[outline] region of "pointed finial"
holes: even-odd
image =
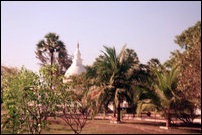
[[[79,49],[79,41],[77,44],[77,49]]]

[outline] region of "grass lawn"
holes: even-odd
[[[201,134],[201,128],[199,127],[181,127],[179,126],[173,127],[169,129],[168,130],[159,128],[159,126],[165,126],[165,124],[163,123],[156,123],[143,121],[135,120],[125,120],[120,124],[113,124],[108,120],[88,120],[86,124],[81,133],[82,134],[189,134],[196,133]],[[68,126],[59,118],[53,119],[55,118],[49,118],[49,120],[51,123],[51,125],[47,126],[49,127],[41,132],[44,134],[72,134],[75,132],[71,131],[71,130],[69,126]]]

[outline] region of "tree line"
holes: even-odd
[[[48,33],[43,40],[39,41],[36,46],[36,56],[40,61],[41,68],[38,75],[24,68],[20,69],[10,68],[1,65],[1,79],[2,83],[1,88],[1,99],[5,113],[2,118],[2,128],[13,133],[21,133],[25,132],[32,133],[41,133],[41,130],[46,127],[48,117],[59,117],[65,121],[75,133],[80,133],[85,125],[88,116],[94,117],[99,112],[107,113],[108,105],[112,102],[114,109],[114,116],[119,123],[121,120],[121,103],[126,100],[130,107],[130,113],[138,114],[142,111],[155,111],[160,113],[166,118],[166,126],[170,127],[173,115],[186,123],[192,123],[194,118],[196,117],[195,112],[196,108],[201,108],[201,51],[201,22],[197,22],[194,26],[190,27],[175,38],[175,42],[181,47],[183,51],[177,50],[171,53],[171,58],[162,64],[157,58],[153,58],[145,64],[140,63],[137,53],[133,49],[129,49],[125,44],[119,54],[114,47],[110,47],[104,46],[104,49],[99,56],[91,66],[86,66],[86,73],[76,76],[71,76],[72,82],[65,84],[62,81],[65,72],[71,64],[72,60],[68,54],[66,47],[57,34],[53,33]]]

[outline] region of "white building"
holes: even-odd
[[[86,71],[86,70],[82,64],[81,54],[79,48],[79,44],[78,42],[77,47],[75,53],[74,52],[73,62],[66,72],[64,76],[63,82],[66,83],[68,82],[68,78],[73,75],[78,75]]]

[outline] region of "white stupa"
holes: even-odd
[[[78,75],[86,71],[86,70],[82,64],[81,54],[79,50],[79,44],[78,42],[77,47],[75,53],[74,52],[73,62],[66,72],[65,75],[65,77],[63,81],[64,83],[68,82],[68,78],[73,75]]]

